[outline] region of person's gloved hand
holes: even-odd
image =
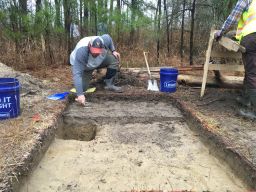
[[[85,96],[83,95],[79,95],[75,100],[82,105],[85,106],[86,100]]]
[[[221,32],[221,30],[220,30],[216,32],[215,31],[214,38],[216,41],[219,41],[222,35]]]

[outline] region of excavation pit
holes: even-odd
[[[86,141],[90,141],[94,139],[96,134],[97,126],[96,124],[88,123],[82,123],[78,120],[72,120],[66,121],[64,118],[64,125],[60,128],[58,129],[56,137],[57,138],[65,140],[71,140]]]
[[[121,191],[144,190],[167,190],[172,191],[176,190],[209,191],[246,191],[246,186],[233,172],[226,162],[221,161],[214,156],[215,149],[212,149],[201,141],[200,135],[190,129],[182,112],[169,102],[151,101],[146,102],[144,101],[118,100],[113,101],[107,100],[96,100],[91,102],[91,108],[84,108],[75,104],[71,104],[65,112],[63,116],[64,126],[51,145],[42,160],[34,171],[26,180],[20,190],[21,192],[46,191],[57,191],[61,192],[70,191]],[[85,129],[96,130],[90,132],[92,140],[84,142],[80,140],[80,137],[70,137],[67,141],[67,136],[75,133],[71,131],[78,127],[83,127],[75,132],[77,136]]]

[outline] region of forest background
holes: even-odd
[[[0,61],[19,70],[35,70],[47,67],[58,67],[69,64],[69,55],[79,39],[85,36],[100,35],[106,33],[110,34],[115,44],[117,51],[121,53],[122,63],[122,67],[140,67],[145,65],[143,51],[149,51],[149,61],[151,66],[157,66],[198,65],[203,64],[211,27],[219,28],[228,16],[237,0],[0,0]]]

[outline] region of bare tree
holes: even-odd
[[[39,12],[42,8],[42,1],[40,0],[36,0],[36,12]]]
[[[67,57],[68,59],[71,52],[72,46],[70,30],[71,22],[71,4],[70,0],[63,0],[64,16],[64,21],[66,36],[66,42],[67,46],[66,44],[67,50]]]
[[[27,14],[27,0],[19,0],[19,5],[21,10],[23,14]]]
[[[137,6],[137,0],[131,0],[131,19],[130,28],[131,26],[130,31],[130,43],[133,44],[134,42],[135,30],[134,26],[136,14]]]
[[[61,27],[62,26],[61,23],[61,3],[60,5],[61,1],[62,0],[55,0],[55,12],[56,10],[55,16],[56,14],[55,21],[55,26],[57,27]]]
[[[120,30],[121,26],[121,0],[117,0],[117,13],[118,17],[117,22],[117,34],[118,38],[117,38],[119,42],[120,40],[120,32],[121,28]]]
[[[185,20],[184,22],[185,16],[185,12],[186,0],[183,0],[182,9],[182,17],[181,32],[181,36],[180,40],[181,38],[180,45],[180,53],[181,61],[183,61],[183,58],[184,54],[183,56],[184,48],[184,24]]]
[[[26,32],[27,32],[26,21],[25,17],[26,17],[28,12],[27,7],[27,0],[19,0],[20,15],[19,20],[20,31],[21,33]]]
[[[166,0],[164,0],[164,9],[165,13],[166,25],[166,30],[167,44],[167,49],[169,55],[170,52],[170,32],[169,25],[168,12],[166,2]]]
[[[191,22],[190,37],[190,65],[193,65],[193,47],[194,31],[194,26],[195,14],[196,4],[196,0],[194,0],[192,1],[191,16]]]
[[[158,0],[158,7],[157,5],[158,9],[158,16],[157,23],[158,21],[157,30],[157,61],[159,65],[159,59],[160,55],[159,50],[160,52],[160,36],[161,24],[160,26],[161,22],[161,0]]]
[[[114,1],[112,0],[110,0],[110,7],[109,12],[108,27],[111,34],[112,28],[112,23],[113,11],[114,3],[113,5]]]
[[[81,27],[82,34],[85,35],[83,34],[88,34],[89,32],[89,9],[88,11],[89,4],[87,0],[84,0],[84,15],[82,21],[83,21],[83,25],[79,26]]]

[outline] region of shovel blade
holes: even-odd
[[[158,84],[157,86],[157,81],[155,80],[148,80],[148,86],[147,90],[154,91],[159,91]]]

